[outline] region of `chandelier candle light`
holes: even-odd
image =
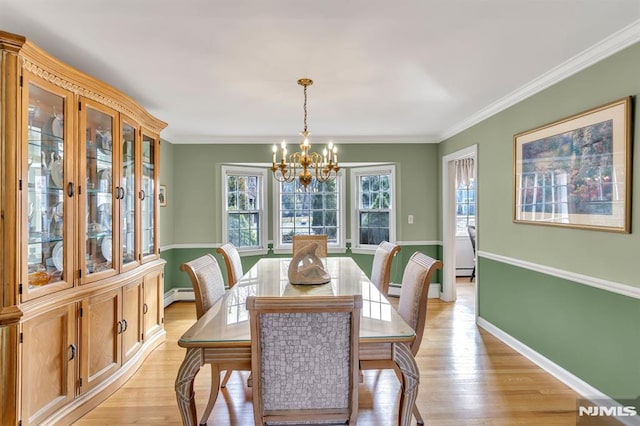
[[[330,141],[327,147],[323,149],[322,155],[316,152],[310,151],[310,144],[308,138],[310,134],[307,129],[307,87],[314,83],[312,80],[307,78],[300,78],[297,83],[304,87],[304,129],[300,133],[303,139],[300,145],[300,152],[296,152],[288,155],[285,140],[281,144],[281,159],[279,163],[277,161],[277,153],[278,149],[277,145],[273,144],[273,157],[271,169],[276,180],[280,182],[292,182],[298,177],[305,190],[314,177],[322,183],[335,178],[340,169],[338,162],[337,147]],[[315,176],[312,175],[311,170],[314,170]],[[300,172],[298,176],[298,169]]]

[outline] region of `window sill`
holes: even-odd
[[[355,254],[361,254],[374,255],[376,251],[377,247],[377,246],[369,248],[365,247],[352,247],[351,252]]]
[[[285,247],[283,248],[274,248],[273,251],[274,254],[279,255],[285,254],[292,255],[292,248],[290,247]],[[328,247],[328,253],[331,254],[345,254],[346,252],[346,247]]]
[[[263,256],[267,254],[268,254],[268,249],[238,249],[238,252],[241,257],[248,256]]]

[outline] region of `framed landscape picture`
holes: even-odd
[[[576,115],[514,136],[514,222],[594,229],[630,233],[631,179],[631,97],[627,97]]]

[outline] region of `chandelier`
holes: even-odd
[[[273,150],[272,170],[275,179],[280,182],[293,182],[297,177],[305,190],[314,177],[320,182],[325,182],[335,178],[340,169],[338,162],[337,148],[331,141],[323,150],[322,155],[316,152],[309,151],[311,147],[308,138],[310,134],[307,129],[307,87],[314,83],[312,80],[307,78],[301,78],[296,82],[300,85],[304,87],[304,127],[300,134],[302,138],[299,152],[288,154],[284,139],[281,144],[281,161],[277,162],[278,147],[274,143]]]

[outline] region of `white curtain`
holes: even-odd
[[[456,189],[461,185],[468,186],[471,182],[475,180],[475,175],[474,158],[470,157],[466,158],[455,160],[456,177]]]

